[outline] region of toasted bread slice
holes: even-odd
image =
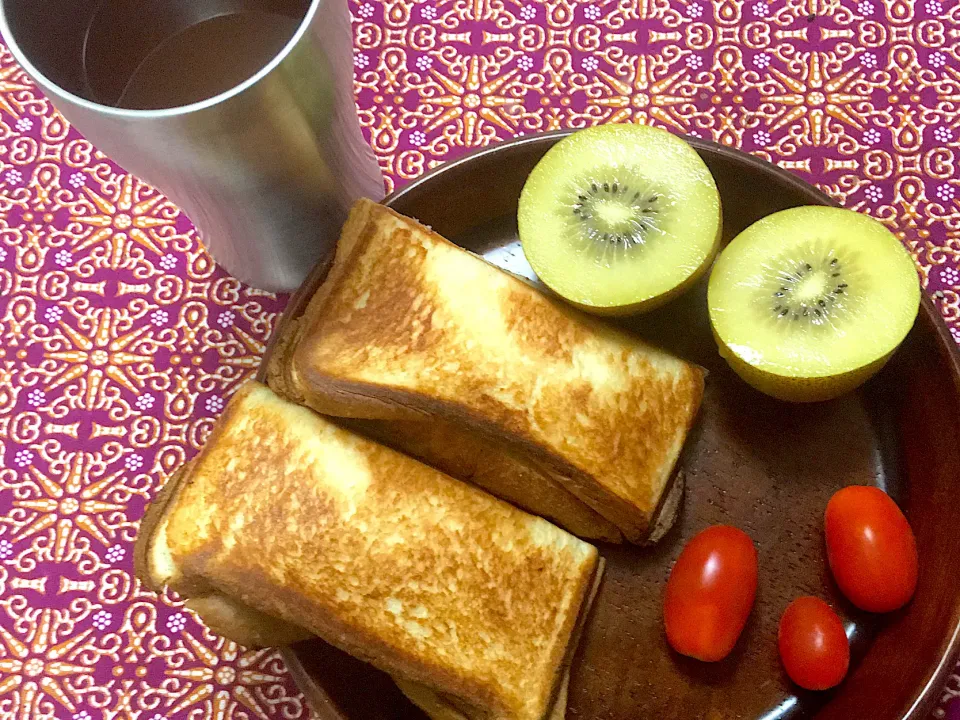
[[[332,268],[300,318],[277,343],[267,375],[275,390],[324,414],[375,422],[374,430],[397,447],[481,485],[528,510],[553,519],[571,531],[590,538],[644,542],[664,530],[660,512],[677,496],[674,467],[702,399],[704,371],[581,313],[451,243],[412,220],[367,200],[356,203],[341,236]],[[482,473],[483,466],[500,455],[510,458],[506,472]],[[454,468],[465,454],[469,459],[465,473]]]
[[[271,631],[285,641],[309,632],[395,676],[400,683],[429,691],[467,718],[543,720],[555,709],[577,628],[598,574],[599,560],[596,549],[551,524],[282,399],[259,383],[248,383],[230,403],[201,453],[163,494],[137,539],[138,572],[151,588],[166,586],[190,599],[204,620],[213,611],[217,630],[238,641],[272,645]]]

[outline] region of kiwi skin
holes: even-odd
[[[563,301],[574,306],[583,311],[594,315],[606,317],[619,317],[644,313],[651,311],[664,305],[685,292],[704,276],[711,267],[721,247],[723,232],[723,209],[721,200],[720,213],[720,220],[715,241],[698,269],[682,282],[667,292],[632,304],[617,306],[602,306],[588,305],[571,300],[557,294]]]
[[[739,359],[714,330],[713,334],[721,356],[742,380],[760,392],[780,400],[801,403],[819,402],[834,399],[851,391],[865,382],[883,368],[896,349],[865,366],[836,375],[820,377],[793,377],[780,375],[761,370]]]

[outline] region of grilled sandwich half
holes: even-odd
[[[249,382],[231,401],[199,456],[166,486],[145,517],[137,544],[138,575],[154,590],[167,586],[181,594],[213,629],[245,645],[275,645],[315,635],[391,674],[409,697],[435,718],[526,720],[562,717],[565,673],[601,567],[596,549],[555,526],[408,457],[337,426],[309,410],[284,401],[263,385]]]
[[[579,312],[457,246],[427,228],[380,205],[362,200],[355,205],[341,236],[330,272],[300,317],[277,340],[268,371],[269,384],[281,394],[327,415],[349,418],[354,426],[455,476],[470,481],[531,512],[549,518],[579,536],[610,541],[650,542],[670,528],[679,506],[683,486],[674,466],[703,399],[703,370]]]

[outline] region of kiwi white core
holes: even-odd
[[[797,271],[800,275],[800,279],[796,281],[795,288],[792,293],[796,301],[804,306],[809,305],[815,305],[818,301],[822,302],[822,297],[827,290],[828,281],[823,272],[811,272],[804,277],[801,270]],[[810,269],[808,264],[806,269]]]

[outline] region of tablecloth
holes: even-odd
[[[132,543],[145,505],[179,464],[196,452],[231,392],[252,375],[286,298],[248,288],[213,265],[187,218],[152,188],[124,172],[69,127],[4,49],[0,57],[0,719],[141,720],[295,720],[311,716],[274,650],[248,651],[207,632],[174,598],[146,592],[132,577]],[[958,341],[960,335],[960,9],[957,0],[438,0],[354,0],[355,79],[362,126],[393,189],[444,160],[515,135],[602,122],[645,122],[744,148],[814,182],[845,205],[887,222],[906,243]],[[960,694],[960,677],[952,676],[942,700]]]

